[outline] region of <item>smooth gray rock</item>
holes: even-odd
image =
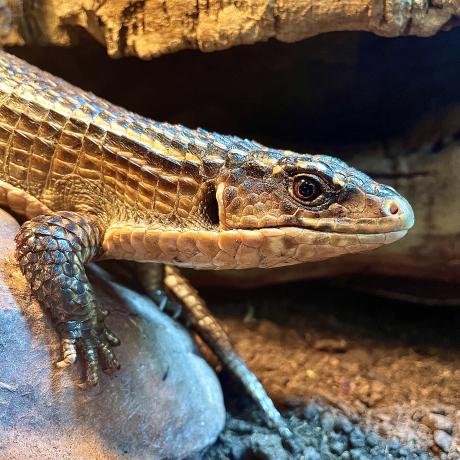
[[[13,256],[13,239],[18,227],[16,221],[0,209],[0,370],[0,459],[136,459],[165,459],[198,458],[201,451],[216,440],[225,423],[225,411],[221,389],[214,372],[198,354],[194,343],[186,331],[156,309],[149,299],[110,280],[102,269],[93,269],[93,282],[100,299],[112,312],[107,321],[108,325],[120,338],[123,344],[115,350],[122,368],[112,376],[102,375],[99,388],[84,391],[76,386],[83,378],[83,368],[78,364],[61,371],[53,365],[60,357],[58,338],[47,316],[30,296],[26,283],[19,271]]]

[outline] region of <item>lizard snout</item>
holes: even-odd
[[[407,230],[413,227],[415,220],[413,211],[411,206],[406,199],[399,195],[387,199],[383,201],[381,209],[382,215],[395,221],[394,224],[401,230]]]

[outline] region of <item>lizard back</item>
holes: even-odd
[[[176,226],[183,217],[189,226],[196,220],[200,226],[213,226],[212,217],[201,208],[210,202],[205,196],[213,196],[214,190],[206,181],[212,178],[222,166],[226,150],[238,142],[249,142],[228,136],[213,135],[203,130],[194,131],[181,126],[159,123],[137,115],[81,90],[6,53],[0,52],[0,180],[30,195],[51,210],[64,210],[95,211],[109,219],[143,221],[145,213],[156,214],[161,224],[173,219]]]

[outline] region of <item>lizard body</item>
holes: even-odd
[[[272,267],[317,260],[375,248],[403,237],[414,222],[411,206],[394,189],[378,183],[334,157],[315,156],[268,148],[253,141],[152,121],[113,105],[42,71],[7,53],[0,52],[0,203],[28,217],[17,237],[17,255],[20,267],[38,300],[50,311],[62,340],[64,357],[59,366],[70,365],[80,354],[86,365],[86,379],[89,384],[97,383],[99,361],[107,371],[116,369],[119,365],[110,347],[119,341],[104,325],[105,309],[98,304],[83,265],[93,260],[114,259],[155,262],[158,269],[163,264],[208,269]],[[288,438],[289,431],[258,381],[233,351],[223,329],[209,313],[202,300],[175,268],[168,267],[165,277],[154,268],[146,272],[145,265],[142,278],[150,294],[162,305],[165,291],[183,305],[189,322],[223,361],[241,380],[272,423]]]

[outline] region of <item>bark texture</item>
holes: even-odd
[[[457,24],[457,17],[460,13],[460,0],[242,0],[237,2],[230,0],[80,0],[76,1],[46,0],[35,2],[28,0],[0,0],[0,43],[5,45],[33,43],[69,46],[83,42],[90,37],[105,46],[109,55],[115,57],[133,55],[146,59],[184,49],[199,49],[203,51],[215,51],[243,44],[249,44],[274,38],[284,42],[293,42],[325,32],[358,30],[371,32],[388,37],[404,35],[430,36],[442,29],[448,29]]]

